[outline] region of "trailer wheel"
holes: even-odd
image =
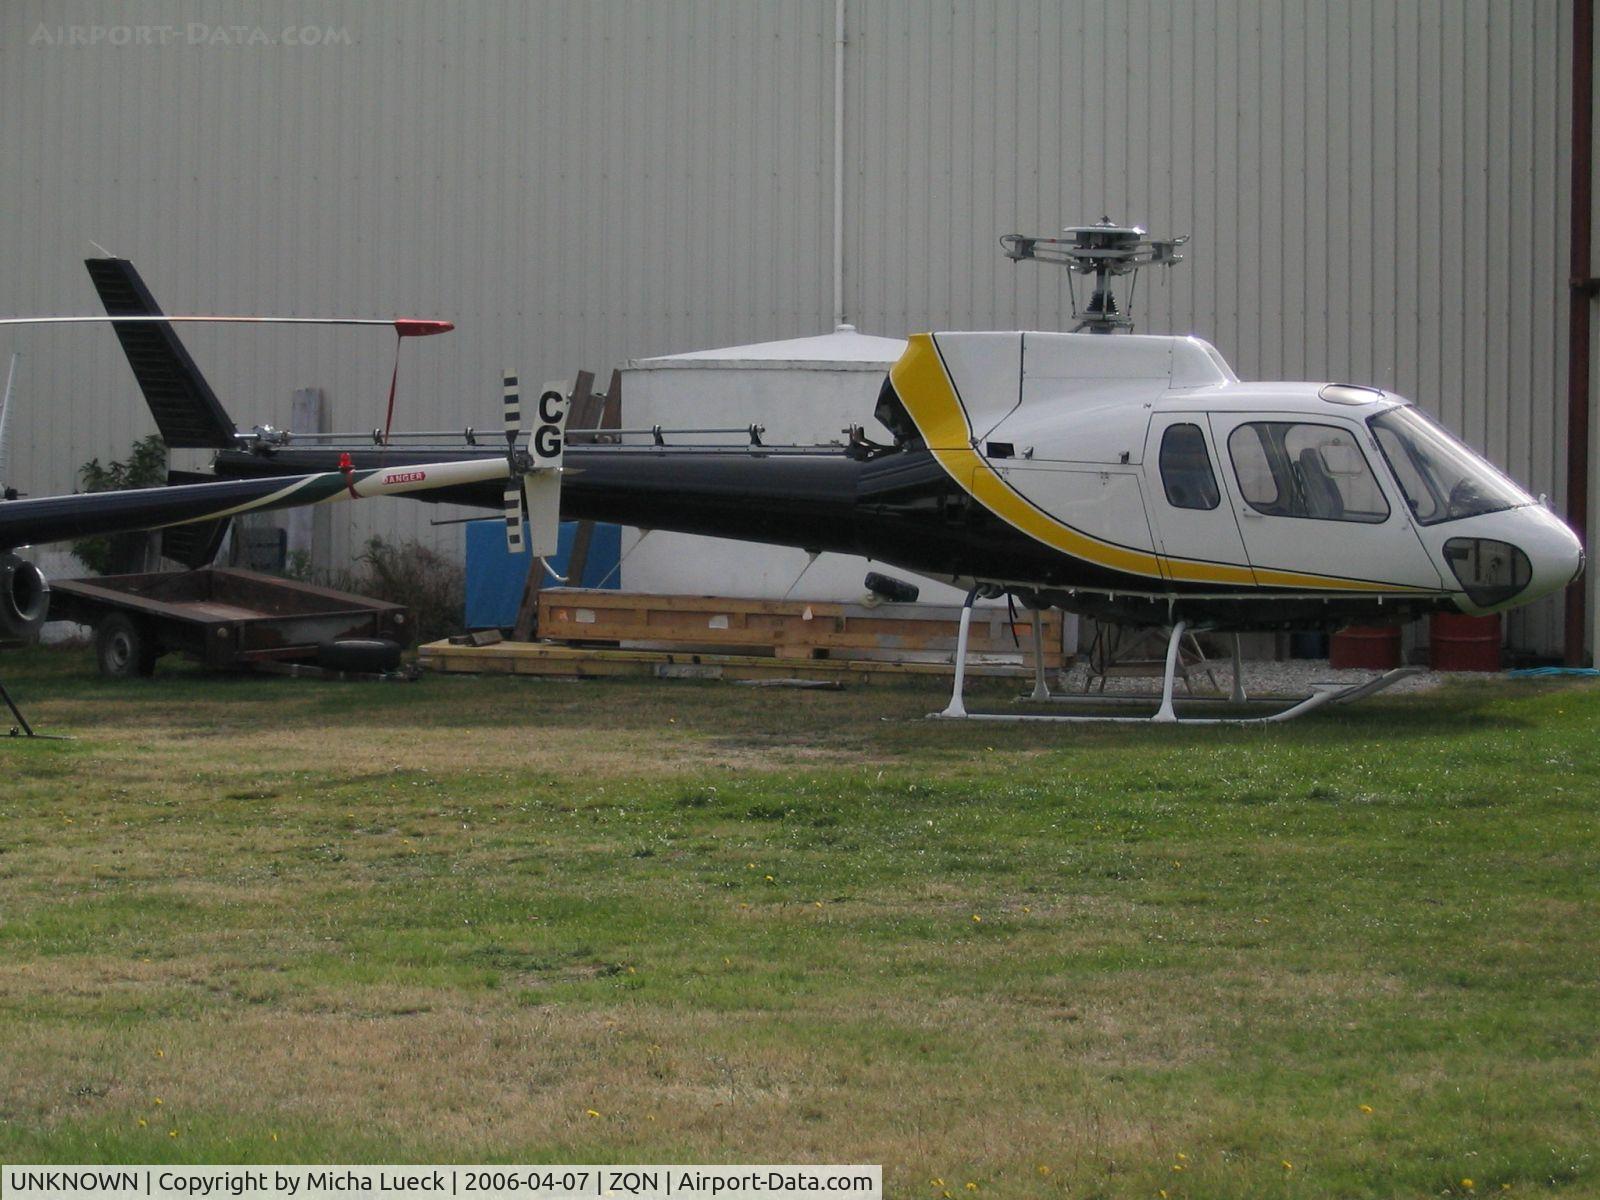
[[[388,639],[357,639],[353,638],[325,642],[318,646],[317,665],[326,670],[364,674],[382,674],[397,670],[401,663],[402,649],[398,643]]]
[[[126,614],[114,613],[99,623],[96,632],[96,647],[99,670],[103,677],[117,679],[152,676],[160,651],[146,626]]]

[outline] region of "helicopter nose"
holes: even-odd
[[[1532,575],[1525,596],[1529,599],[1563,589],[1579,577],[1585,567],[1585,554],[1581,543],[1570,527],[1542,506],[1523,510],[1535,518],[1521,538],[1521,544],[1529,559]]]
[[[1541,505],[1529,505],[1484,516],[1476,529],[1462,529],[1442,545],[1445,564],[1462,587],[1462,606],[1469,612],[1485,613],[1517,606],[1562,589],[1578,577],[1585,563],[1581,542],[1561,520]]]

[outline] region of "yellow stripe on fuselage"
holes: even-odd
[[[975,451],[972,429],[930,333],[911,335],[906,352],[890,371],[892,385],[934,457],[958,485],[995,516],[1048,547],[1102,567],[1151,578],[1218,584],[1350,591],[1425,592],[1429,589],[1328,576],[1249,568],[1237,565],[1176,559],[1110,543],[1076,529],[1043,512],[1010,485]]]

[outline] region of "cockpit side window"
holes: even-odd
[[[1275,516],[1381,524],[1389,517],[1390,507],[1352,432],[1336,426],[1295,422],[1253,422],[1240,425],[1228,437],[1229,450],[1244,498],[1256,511]]]
[[[1198,424],[1180,423],[1169,426],[1163,434],[1159,455],[1159,465],[1164,491],[1169,504],[1177,508],[1205,510],[1216,509],[1221,499],[1203,433]]]

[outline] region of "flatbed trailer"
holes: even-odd
[[[115,678],[152,674],[159,656],[177,652],[216,668],[247,668],[307,673],[307,664],[342,673],[383,673],[397,665],[399,650],[412,641],[410,613],[405,606],[245,570],[216,568],[52,581],[50,618],[94,626],[100,673]]]

